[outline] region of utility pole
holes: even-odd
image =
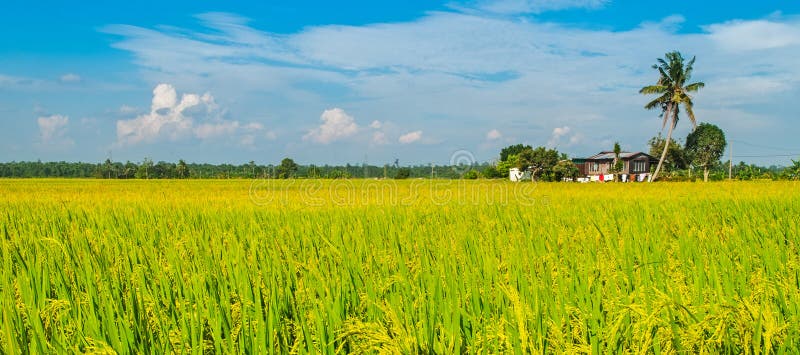
[[[368,157],[365,153],[364,160],[364,161],[362,165],[363,173],[365,180],[368,176]]]
[[[729,160],[729,180],[732,180],[732,170],[733,162],[732,145],[732,141],[731,141],[729,149],[729,155],[730,153]]]

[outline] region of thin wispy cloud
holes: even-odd
[[[60,76],[59,80],[63,83],[78,83],[82,81],[82,79],[79,75],[72,73],[68,73],[61,76]]]
[[[493,0],[489,1],[479,1],[477,8],[495,13],[508,14],[523,14],[532,13],[536,14],[548,11],[552,11],[579,8],[586,9],[596,9],[605,6],[610,0]]]
[[[69,117],[55,114],[57,115],[42,116],[37,119],[37,123],[39,130],[40,145],[48,146],[72,146],[75,142],[67,136],[67,126],[69,122]]]

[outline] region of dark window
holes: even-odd
[[[646,169],[646,161],[642,160],[636,160],[638,161],[634,161],[633,170],[631,171],[636,172],[644,172]]]

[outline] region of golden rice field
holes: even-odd
[[[3,259],[0,277],[0,353],[118,353],[122,354],[333,353],[479,353],[799,353],[800,341],[800,184],[793,182],[675,183],[641,184],[516,184],[504,181],[186,181],[0,180],[0,236]]]

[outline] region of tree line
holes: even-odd
[[[108,160],[102,163],[72,162],[56,162],[28,161],[0,163],[0,178],[86,178],[109,179],[216,179],[271,178],[281,179],[296,178],[388,178],[395,179],[418,178],[434,178],[455,179],[464,177],[464,170],[472,169],[481,170],[492,165],[488,163],[477,164],[466,168],[443,165],[418,164],[409,166],[356,164],[334,165],[298,164],[288,157],[276,164],[258,164],[253,161],[243,164],[222,164],[188,163],[183,160],[176,162],[156,161],[146,158],[139,162],[116,162]]]
[[[113,162],[108,160],[103,163],[65,162],[12,162],[0,163],[0,178],[86,178],[109,179],[201,179],[300,178],[379,178],[402,179],[412,178],[473,179],[507,179],[510,167],[534,167],[533,178],[542,181],[560,181],[564,178],[577,177],[578,169],[565,154],[545,147],[534,148],[529,145],[517,144],[502,149],[497,163],[487,162],[470,166],[428,165],[399,166],[391,165],[301,165],[288,158],[275,165],[258,164],[251,162],[244,164],[219,164],[187,163],[180,159],[177,163],[145,159],[141,162]],[[662,170],[662,179],[677,181],[702,177],[702,169],[692,163],[687,146],[672,139]],[[762,166],[740,162],[732,166],[733,178],[741,180],[762,179],[783,179],[800,180],[800,159],[788,167]],[[729,162],[717,160],[708,165],[709,180],[722,180],[727,178]],[[665,139],[655,136],[650,142],[650,153],[662,151]]]

